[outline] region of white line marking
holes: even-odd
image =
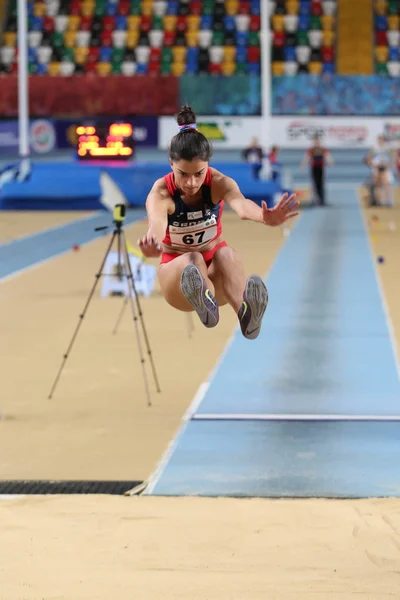
[[[280,420],[293,421],[377,421],[400,421],[400,415],[353,415],[331,414],[324,415],[320,414],[256,414],[258,413],[250,414],[231,413],[211,414],[207,413],[201,414],[197,413],[190,418],[197,421],[226,420],[238,421],[243,420],[251,421],[276,421]]]
[[[400,383],[400,366],[398,349],[393,327],[389,312],[388,306],[385,298],[381,281],[377,268],[374,253],[371,242],[366,218],[361,203],[359,190],[357,187],[356,191],[359,209],[361,213],[361,216],[370,253],[374,273],[378,290],[382,305],[391,344],[395,365],[397,369],[397,375]]]

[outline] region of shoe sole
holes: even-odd
[[[205,298],[205,281],[196,265],[188,265],[183,271],[181,279],[181,289],[184,296],[193,307],[203,324],[209,328],[215,327],[219,321],[219,314],[218,305],[213,295],[209,291],[209,298]],[[209,306],[207,306],[207,302],[209,302]]]
[[[247,339],[256,339],[260,332],[262,319],[268,304],[268,291],[262,279],[258,276],[252,276],[247,280],[245,292],[245,300],[250,308],[251,312],[251,318],[244,334]]]

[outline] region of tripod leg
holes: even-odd
[[[140,334],[138,323],[138,318],[134,301],[132,293],[132,288],[129,282],[129,276],[127,275],[128,279],[129,295],[127,301],[129,297],[132,313],[136,334],[139,352],[140,360],[142,366],[143,376],[148,406],[152,406],[147,376],[145,365],[145,361]],[[126,265],[127,274],[128,272],[128,266]],[[126,262],[126,255],[125,260]]]
[[[88,298],[82,313],[79,315],[79,319],[78,323],[66,352],[63,356],[63,360],[52,387],[48,398],[51,399],[52,397],[68,357],[78,333],[84,317],[88,309],[89,305],[94,293],[101,275],[108,255],[112,246],[116,233],[114,232],[99,270],[95,277],[95,281]]]
[[[128,275],[128,283],[130,279],[133,292],[134,292],[139,317],[146,346],[147,351],[152,369],[152,370],[157,392],[160,393],[161,391],[157,374],[154,362],[146,329],[138,293],[137,292],[129,258],[129,254],[127,248],[126,240],[124,231],[122,232],[123,238],[124,253],[125,253]]]
[[[191,338],[192,336],[192,334],[195,328],[194,327],[193,317],[191,312],[188,312],[186,313],[187,317],[187,321],[188,337]]]
[[[115,334],[117,333],[117,330],[122,319],[123,314],[126,307],[128,303],[128,297],[125,297],[124,302],[116,323],[114,329],[112,333]]]

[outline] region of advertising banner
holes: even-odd
[[[45,119],[31,120],[29,125],[30,147],[31,153],[41,154],[45,154],[52,151],[57,147],[56,132],[53,121]],[[19,128],[17,120],[7,120],[5,121],[0,121],[0,154],[6,154],[8,153],[17,154],[19,149]]]

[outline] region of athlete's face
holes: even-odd
[[[194,196],[199,190],[203,184],[207,174],[208,162],[195,159],[191,161],[182,160],[170,163],[173,171],[176,186],[187,196]]]

